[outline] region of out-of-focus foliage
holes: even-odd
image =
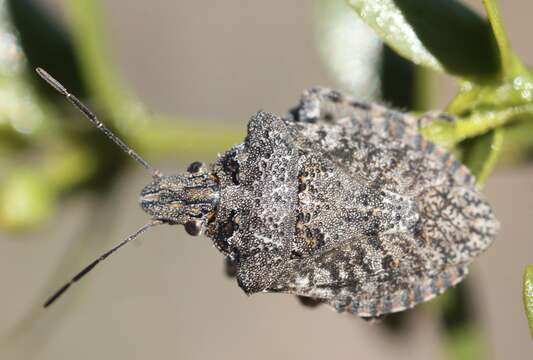
[[[150,113],[143,105],[122,83],[108,55],[105,24],[98,0],[71,0],[64,4],[70,27],[66,29],[46,11],[41,2],[33,0],[0,0],[0,231],[28,231],[48,221],[67,196],[90,192],[89,205],[94,209],[86,217],[87,226],[77,237],[73,238],[59,264],[58,270],[49,274],[42,293],[5,338],[0,339],[0,348],[8,352],[18,344],[27,357],[38,356],[39,348],[47,341],[51,331],[41,332],[34,330],[43,324],[42,302],[64,277],[65,271],[76,271],[80,263],[98,251],[100,243],[86,240],[96,237],[108,238],[103,234],[114,215],[113,187],[128,166],[136,166],[132,160],[72,108],[69,103],[41,80],[32,69],[37,66],[43,67],[87,103],[116,134],[152,162],[165,157],[171,158],[186,157],[189,161],[192,153],[200,157],[213,157],[241,140],[245,131],[244,126],[235,129],[222,122],[210,124],[176,116]],[[52,313],[54,327],[67,313],[76,298],[74,293],[63,305],[62,309]]]
[[[63,133],[57,121],[57,113],[41,99],[28,79],[27,72],[27,62],[9,18],[5,2],[0,0],[0,170],[0,227],[11,229],[23,229],[47,219],[55,204],[57,192],[61,186],[67,186],[78,180],[77,175],[91,170],[91,162],[81,152],[71,148],[70,142],[60,146],[59,140]],[[69,162],[69,174],[63,180],[56,170],[62,169]],[[80,163],[71,163],[74,157]]]
[[[244,131],[216,125],[197,127],[195,121],[167,115],[149,113],[121,82],[108,56],[105,41],[105,29],[98,1],[86,0],[67,2],[67,11],[74,26],[70,30],[73,40],[37,3],[28,0],[8,2],[1,0],[0,6],[0,228],[11,230],[25,230],[42,223],[54,214],[54,210],[62,196],[84,189],[100,189],[112,183],[123,166],[131,163],[120,151],[88,125],[79,113],[74,112],[65,101],[54,94],[42,84],[36,84],[37,79],[32,67],[38,65],[58,71],[51,73],[71,88],[86,94],[99,113],[105,115],[105,122],[113,128],[120,137],[151,159],[182,156],[193,153],[212,156],[237,142]],[[49,61],[40,57],[47,43],[59,53]],[[57,101],[53,103],[46,100],[52,97]],[[17,31],[13,24],[21,26]]]
[[[70,0],[67,9],[73,22],[72,34],[84,77],[95,103],[110,117],[109,122],[115,126],[121,135],[130,143],[137,147],[141,153],[146,153],[151,156],[164,157],[186,156],[191,153],[213,155],[227,148],[240,140],[244,134],[244,129],[230,128],[222,121],[207,128],[195,126],[197,122],[193,119],[189,119],[176,116],[148,113],[141,102],[124,86],[108,56],[109,52],[105,41],[105,27],[103,23],[103,15],[99,1],[89,0]]]

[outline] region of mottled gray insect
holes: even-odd
[[[105,258],[151,226],[159,224],[183,224],[190,235],[197,235],[204,232],[233,265],[239,286],[248,294],[260,292],[282,292],[310,298],[330,305],[339,311],[348,311],[363,317],[374,317],[403,310],[434,297],[463,279],[471,262],[490,245],[499,227],[489,205],[475,187],[474,179],[466,168],[448,152],[421,137],[416,130],[434,118],[453,122],[449,116],[436,113],[417,119],[375,104],[361,103],[328,89],[316,88],[305,91],[299,105],[283,118],[262,111],[251,117],[245,141],[220,156],[211,166],[193,162],[185,174],[166,176],[159,173],[115,136],[77,99],[40,68],[39,74],[72,102],[99,128],[144,166],[153,172],[153,181],[141,191],[140,206],[151,216],[152,221],[89,265],[48,300],[45,306],[51,305],[73,282],[78,280]]]

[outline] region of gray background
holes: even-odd
[[[222,258],[205,237],[189,238],[179,226],[154,228],[135,246],[130,246],[89,276],[65,298],[47,312],[33,310],[46,294],[50,275],[58,271],[53,281],[58,285],[94,256],[144,223],[147,218],[137,206],[138,191],[149,178],[139,168],[133,168],[123,179],[117,192],[104,204],[95,204],[93,199],[81,196],[65,202],[52,222],[30,234],[15,236],[0,235],[0,336],[15,331],[0,347],[0,359],[26,359],[32,356],[38,359],[264,359],[281,358],[304,359],[348,358],[371,359],[414,359],[445,358],[434,307],[424,305],[409,316],[407,330],[400,336],[391,336],[380,325],[371,325],[349,315],[339,315],[325,307],[312,310],[302,307],[291,296],[259,295],[248,298],[222,272]],[[315,84],[336,86],[318,56],[314,40],[312,1],[196,1],[192,0],[166,1],[116,0],[104,3],[111,51],[124,79],[152,110],[214,120],[233,119],[244,127],[248,117],[259,108],[282,113],[295,102],[302,88]],[[533,352],[521,301],[521,279],[524,266],[533,262],[531,223],[533,212],[533,166],[502,170],[491,176],[486,192],[503,226],[495,245],[471,268],[470,279],[483,332],[488,340],[488,357],[495,359],[528,359]],[[502,0],[503,12],[513,44],[525,61],[533,59],[530,22],[533,2]],[[434,106],[443,106],[455,91],[451,79],[437,77],[434,83]],[[81,232],[85,234],[83,256],[64,262],[59,261],[79,238]],[[184,169],[184,161],[157,164],[165,173]],[[57,16],[68,22],[61,9],[62,0],[47,0],[47,4]],[[104,209],[97,215],[104,219],[112,212],[116,220],[107,222],[92,218],[92,205]],[[476,9],[481,9],[481,1],[469,1]],[[29,320],[36,325],[28,329]]]

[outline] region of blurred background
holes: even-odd
[[[0,359],[246,359],[310,359],[339,358],[382,359],[530,359],[533,349],[521,301],[521,279],[524,266],[533,261],[530,221],[533,215],[533,167],[527,163],[499,168],[488,180],[485,191],[503,227],[495,244],[474,263],[465,285],[438,300],[374,325],[347,314],[337,314],[326,307],[306,308],[291,296],[260,294],[248,298],[224,272],[223,259],[206,237],[189,237],[181,227],[157,227],[99,267],[46,312],[39,308],[45,299],[85,264],[148,220],[137,204],[139,190],[150,180],[149,174],[118,151],[50,89],[38,82],[30,67],[43,66],[91,105],[106,122],[164,173],[181,172],[194,160],[209,161],[243,139],[248,118],[259,109],[282,114],[296,104],[303,88],[318,84],[338,88],[366,100],[380,99],[406,111],[445,107],[457,89],[453,79],[414,67],[388,50],[342,1],[166,1],[116,0],[112,1],[0,0],[0,285]],[[526,63],[533,58],[530,36],[533,3],[509,0],[501,3],[503,15],[513,46]],[[468,0],[468,4],[482,13],[482,1]]]

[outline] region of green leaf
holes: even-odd
[[[463,159],[464,164],[469,168],[472,173],[476,178],[477,187],[482,187],[495,166],[501,152],[503,146],[504,136],[504,131],[502,127],[496,128],[489,132],[472,140],[470,144],[465,148]]]
[[[524,271],[523,286],[523,300],[526,314],[532,338],[533,338],[533,265],[528,265]]]
[[[348,4],[360,15],[362,19],[380,35],[386,43],[403,56],[417,64],[423,65],[438,71],[445,71],[452,74],[472,79],[479,82],[492,80],[498,77],[500,73],[500,60],[492,31],[487,21],[458,1],[454,0],[428,1],[416,0],[347,0]]]

